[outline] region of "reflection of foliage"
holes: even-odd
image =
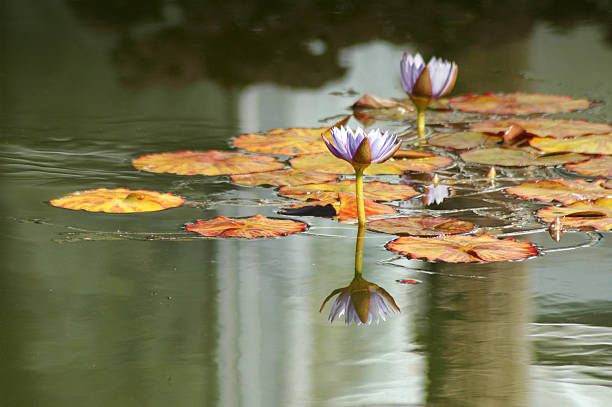
[[[355,2],[295,1],[263,1],[246,2],[234,0],[211,4],[180,0],[169,5],[163,2],[68,0],[77,15],[88,23],[106,31],[120,33],[120,39],[113,52],[123,82],[130,87],[145,87],[155,85],[184,85],[206,77],[227,86],[243,86],[254,82],[269,81],[290,86],[315,87],[344,74],[345,70],[338,61],[339,50],[345,47],[378,39],[400,44],[412,41],[418,44],[427,55],[430,48],[443,56],[450,47],[497,46],[501,43],[515,41],[528,35],[534,23],[541,19],[562,27],[570,27],[577,21],[595,21],[608,29],[607,38],[612,42],[612,13],[605,3],[564,1],[563,7],[554,1],[540,2],[517,0],[509,2],[482,2],[448,1],[420,2],[418,8],[407,7],[404,1],[396,0],[374,5],[364,0]]]

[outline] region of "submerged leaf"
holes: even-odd
[[[581,179],[568,179],[558,178],[550,180],[541,180],[526,182],[514,187],[508,188],[507,193],[516,195],[524,199],[536,199],[540,201],[548,202],[555,201],[567,204],[582,200],[591,199],[595,199],[608,196],[612,196],[612,189],[607,188],[603,185],[606,181],[600,179],[593,182],[588,182]]]
[[[233,175],[231,178],[234,183],[251,186],[262,185],[282,186],[287,185],[300,185],[314,183],[330,182],[337,179],[337,175],[310,171],[291,169],[286,169],[260,173]]]
[[[188,231],[195,232],[205,236],[214,237],[231,237],[246,238],[275,237],[288,235],[303,231],[309,226],[305,223],[286,219],[278,219],[268,218],[260,214],[247,218],[229,218],[220,216],[214,219],[205,221],[199,220],[192,224],[186,224],[185,226]]]
[[[170,173],[182,175],[207,175],[240,174],[277,170],[285,166],[272,157],[257,155],[251,155],[235,152],[226,152],[215,150],[207,151],[182,151],[170,153],[161,153],[142,156],[132,161],[134,167],[141,170],[158,173]]]
[[[433,217],[399,217],[395,218],[386,218],[371,221],[367,223],[367,229],[379,232],[398,235],[425,236],[437,236],[470,232],[474,227],[473,223],[461,220]]]
[[[282,195],[301,200],[319,200],[336,199],[338,192],[342,192],[355,195],[355,181],[351,180],[344,180],[339,182],[333,182],[318,184],[310,184],[295,186],[284,186],[278,191]],[[363,186],[365,199],[376,201],[392,201],[404,199],[408,199],[418,194],[412,187],[402,184],[392,184],[376,181],[365,182]]]
[[[481,122],[469,124],[470,129],[474,131],[496,134],[505,132],[511,125],[517,125],[523,128],[528,133],[540,137],[548,137],[561,138],[581,136],[587,134],[599,134],[612,132],[612,125],[605,123],[590,122],[583,120],[563,119],[559,119],[543,117],[536,117],[527,119],[513,118],[498,120],[488,120]]]
[[[599,134],[589,135],[572,138],[557,139],[552,137],[538,138],[534,138],[529,142],[531,146],[546,152],[570,152],[590,154],[612,154],[612,133],[607,134]]]
[[[488,165],[509,166],[523,167],[528,166],[553,166],[568,163],[579,162],[588,159],[588,156],[575,153],[557,154],[539,154],[520,149],[495,147],[493,148],[481,148],[461,153],[460,156],[464,161]]]
[[[406,171],[419,171],[423,172],[432,171],[449,166],[453,163],[452,159],[447,157],[431,155],[421,155],[417,158],[403,159],[397,159],[393,158],[383,163],[369,165],[365,171],[365,175],[395,174],[400,175]],[[355,170],[350,164],[337,158],[329,152],[321,154],[298,156],[289,161],[293,168],[309,171],[316,171],[335,174],[354,174]],[[408,151],[406,150],[399,150],[400,154],[406,154],[401,151]]]
[[[129,213],[157,211],[180,206],[184,203],[183,198],[167,193],[160,193],[156,191],[140,190],[131,190],[124,188],[110,189],[103,188],[99,189],[74,192],[48,202],[55,207],[77,210],[84,210],[92,212],[123,213]]]
[[[480,95],[469,95],[453,97],[449,99],[450,106],[454,109],[469,112],[475,112],[491,114],[514,114],[525,115],[539,113],[555,113],[568,112],[586,109],[591,106],[591,102],[586,99],[577,99],[567,96],[539,94],[532,94],[520,92],[504,94],[487,93]]]
[[[579,201],[567,206],[557,207],[559,206],[551,206],[538,210],[536,214],[543,221],[549,223],[554,222],[556,218],[560,218],[561,223],[564,227],[585,228],[608,231],[612,230],[612,198],[605,197],[592,201]]]
[[[519,260],[538,255],[537,249],[529,242],[518,242],[513,239],[498,239],[487,234],[479,236],[458,235],[428,238],[404,236],[386,244],[387,249],[409,256],[416,259],[422,258],[432,261],[442,261],[455,263],[474,262],[491,262],[498,261]]]
[[[589,160],[574,164],[566,164],[565,167],[570,170],[574,171],[582,175],[597,177],[612,177],[612,156],[606,155],[602,156],[589,159]]]

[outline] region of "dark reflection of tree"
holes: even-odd
[[[527,284],[527,268],[524,262],[504,262],[499,264],[477,265],[435,265],[434,269],[443,274],[430,276],[427,310],[419,326],[417,340],[424,346],[427,362],[427,406],[527,406],[527,371],[529,360],[527,335],[529,295]],[[449,277],[448,274],[460,275],[465,277]]]
[[[543,20],[562,28],[584,21],[599,23],[608,30],[607,39],[612,42],[612,9],[601,2],[564,2],[561,8],[558,1],[535,2],[517,0],[506,2],[483,1],[479,2],[439,0],[408,5],[402,0],[374,4],[369,1],[279,1],[258,0],[251,2],[236,0],[205,2],[179,0],[169,4],[158,0],[154,2],[114,0],[103,2],[92,0],[68,0],[76,15],[89,25],[119,34],[119,39],[113,50],[113,57],[122,80],[127,87],[140,88],[154,85],[179,86],[206,78],[227,86],[242,86],[256,82],[267,81],[290,86],[317,87],[330,80],[341,77],[346,69],[339,64],[339,51],[345,47],[374,40],[383,40],[397,44],[415,43],[426,54],[446,55],[452,50],[455,58],[461,49],[473,47],[496,47],[527,37],[536,21]],[[314,52],[307,45],[310,40],[320,40],[326,46]]]

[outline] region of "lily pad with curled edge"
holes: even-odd
[[[493,135],[490,135],[478,132],[455,132],[451,133],[442,133],[436,134],[427,140],[429,144],[440,147],[458,149],[470,149],[478,147],[491,147],[497,145],[502,142],[502,137]]]
[[[422,152],[420,155],[414,155],[413,158],[400,159],[393,158],[383,163],[377,164],[373,164],[366,168],[365,175],[371,175],[394,174],[400,175],[406,171],[414,171],[425,172],[432,171],[452,165],[454,161],[450,158]],[[300,169],[307,171],[316,171],[335,174],[355,174],[354,168],[347,162],[336,157],[329,152],[315,155],[306,155],[295,157],[289,161],[293,168]]]
[[[260,185],[282,186],[287,185],[300,185],[314,183],[320,183],[333,181],[337,179],[337,175],[333,174],[328,174],[312,171],[304,171],[289,168],[287,169],[259,173],[235,175],[231,176],[232,182],[243,185],[253,186]]]
[[[558,139],[550,137],[537,137],[530,140],[529,142],[531,146],[545,152],[570,152],[590,154],[612,154],[612,133],[606,134],[597,134],[582,136],[571,138]]]
[[[479,95],[472,95],[458,96],[449,98],[449,104],[451,108],[468,112],[476,112],[488,114],[512,114],[525,115],[539,113],[556,113],[569,112],[586,109],[590,107],[592,103],[586,99],[575,99],[569,96],[540,94],[532,94],[520,92],[503,94],[487,93]]]
[[[590,182],[580,179],[570,179],[559,178],[550,180],[540,180],[525,182],[517,186],[506,189],[507,193],[519,196],[524,199],[534,199],[545,202],[550,202],[555,201],[567,204],[582,200],[593,199],[604,197],[612,197],[612,189],[604,187],[605,180],[600,179]]]
[[[536,216],[545,222],[550,223],[554,222],[556,218],[560,218],[561,222],[564,227],[579,228],[592,228],[598,230],[608,231],[612,230],[612,198],[600,198],[593,201],[584,200],[576,202],[567,206],[552,206],[541,209],[536,212]]]
[[[311,128],[299,128],[277,129],[269,130],[263,134],[256,134],[252,133],[240,135],[232,141],[235,147],[252,152],[267,154],[290,155],[312,154],[326,152],[328,150],[320,135],[327,132],[330,127],[338,127],[347,123],[351,116],[346,116],[343,119],[329,127]]]
[[[335,199],[339,192],[355,195],[355,180],[344,180],[339,182],[333,182],[317,184],[310,184],[294,186],[284,186],[278,191],[281,195],[300,200],[320,200]],[[392,201],[410,198],[418,194],[410,185],[398,184],[393,184],[377,181],[365,182],[363,186],[364,192],[364,198],[373,201]]]
[[[601,177],[612,177],[612,156],[606,155],[596,157],[592,158],[586,161],[581,162],[572,164],[566,164],[565,167],[570,170],[586,176]]]
[[[528,133],[540,137],[551,137],[558,138],[575,137],[590,134],[602,134],[612,132],[612,125],[605,123],[591,122],[583,120],[567,119],[559,119],[543,117],[536,117],[527,119],[515,118],[511,118],[499,120],[488,120],[475,123],[471,123],[469,127],[472,131],[490,133],[494,134],[503,133],[512,125],[517,125],[521,127]]]
[[[575,153],[565,153],[539,154],[520,149],[494,147],[492,148],[483,148],[467,151],[460,154],[460,156],[464,161],[489,165],[522,167],[529,166],[553,166],[563,164],[570,162],[572,163],[586,160],[589,156]]]
[[[184,201],[181,197],[167,193],[161,193],[156,191],[140,190],[131,190],[124,188],[109,189],[101,188],[100,189],[77,191],[49,201],[51,205],[58,207],[75,210],[83,210],[93,212],[120,213],[133,213],[158,211],[183,205]]]
[[[309,226],[305,223],[287,219],[278,219],[268,218],[260,214],[247,218],[229,218],[221,216],[211,220],[199,220],[192,224],[186,224],[185,226],[188,231],[198,233],[205,236],[228,238],[226,237],[248,238],[250,239],[255,238],[284,236],[304,231]]]
[[[238,174],[271,171],[285,167],[273,157],[258,155],[249,155],[237,152],[227,152],[215,150],[207,151],[182,151],[170,153],[161,153],[142,156],[131,161],[134,167],[141,170],[158,173],[170,173],[182,175],[207,175]]]
[[[368,109],[386,109],[400,107],[408,111],[414,111],[415,109],[411,104],[411,102],[407,101],[399,100],[391,98],[384,98],[378,97],[374,95],[369,94],[365,94],[359,98],[352,106],[353,110]]]
[[[335,212],[329,215],[334,216],[341,222],[357,218],[357,203],[355,195],[339,192],[335,198],[307,202],[294,204],[288,208],[284,208],[281,213],[290,215],[313,216],[320,216],[321,208],[332,206]],[[381,204],[365,199],[364,204],[366,216],[394,214],[398,212],[393,207],[383,204]]]
[[[400,237],[388,243],[385,248],[416,259],[425,259],[431,261],[443,261],[453,263],[480,262],[479,263],[501,261],[520,260],[539,255],[537,250],[530,242],[518,242],[513,239],[500,239],[485,234],[480,236],[456,235],[429,238],[406,236]]]
[[[454,219],[441,218],[435,217],[397,217],[395,218],[386,218],[371,221],[367,223],[367,228],[374,231],[391,234],[400,235],[423,236],[436,236],[465,233],[473,230],[474,224],[471,222]]]

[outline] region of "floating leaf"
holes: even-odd
[[[428,143],[434,146],[457,149],[470,149],[478,147],[489,147],[494,146],[502,142],[502,138],[499,136],[489,135],[478,132],[455,132],[451,133],[444,133],[436,134],[428,139]]]
[[[570,152],[590,154],[605,154],[612,155],[612,133],[607,134],[599,134],[583,136],[572,138],[557,139],[550,137],[541,138],[537,137],[530,140],[530,145],[542,151],[549,152]]]
[[[606,123],[591,122],[582,120],[562,119],[558,119],[543,117],[526,119],[512,118],[500,120],[488,120],[481,122],[469,124],[470,129],[474,131],[496,134],[505,132],[511,125],[517,125],[525,129],[527,133],[540,137],[548,137],[561,138],[581,136],[587,134],[599,134],[612,132],[612,126]]]
[[[482,148],[468,151],[460,154],[460,157],[465,161],[489,165],[526,167],[527,166],[553,166],[563,164],[570,162],[578,162],[586,160],[588,156],[575,153],[557,154],[539,154],[519,149],[496,147],[498,148]]]
[[[234,183],[251,186],[262,185],[271,185],[275,186],[292,185],[300,185],[314,183],[319,183],[333,181],[337,179],[337,175],[321,173],[320,172],[296,170],[297,169],[288,169],[259,173],[237,175],[233,175],[231,178]]]
[[[526,182],[514,187],[508,188],[505,192],[516,195],[524,199],[536,199],[540,201],[548,202],[555,201],[567,204],[582,200],[591,199],[595,199],[608,196],[612,196],[612,189],[608,189],[603,185],[605,181],[600,179],[593,182],[588,182],[581,179],[568,179],[558,178],[550,180],[541,180]]]
[[[131,190],[124,188],[110,189],[103,188],[99,189],[74,192],[48,202],[52,205],[58,207],[76,210],[84,210],[92,212],[123,213],[129,213],[157,211],[180,206],[184,203],[183,198],[167,193],[160,193],[156,191],[138,190]]]
[[[300,215],[309,215],[316,216],[316,213],[325,212],[320,210],[330,205],[334,208],[338,220],[342,222],[351,219],[357,219],[357,203],[355,195],[339,192],[335,199],[331,199],[315,201],[311,201],[304,203],[292,204],[290,208],[281,213],[294,214],[298,214],[292,209],[312,207],[315,213],[310,213],[306,211],[301,211]],[[364,199],[365,212],[366,216],[377,215],[394,214],[398,212],[390,206]]]
[[[397,159],[393,158],[383,163],[370,165],[365,171],[365,175],[395,174],[399,175],[406,171],[415,171],[426,172],[449,166],[453,163],[453,160],[447,157],[431,155],[423,156],[422,155],[418,158],[408,159]],[[309,171],[316,171],[335,174],[355,174],[354,168],[348,163],[335,157],[335,156],[328,152],[327,153],[299,156],[294,158],[289,161],[293,168]]]
[[[458,235],[428,238],[406,236],[400,237],[386,245],[387,249],[409,256],[416,259],[423,258],[432,261],[442,261],[454,263],[475,262],[487,262],[517,260],[529,258],[538,254],[536,248],[528,242],[518,242],[513,239],[499,239],[486,234],[479,236]]]
[[[450,108],[468,112],[476,112],[490,114],[516,114],[525,115],[539,113],[560,113],[586,109],[591,106],[591,102],[586,99],[577,99],[567,96],[539,94],[531,94],[519,92],[503,94],[486,93],[481,95],[469,95],[453,97],[449,99]]]
[[[214,150],[208,151],[182,151],[171,153],[161,153],[142,156],[132,161],[134,167],[141,170],[158,173],[170,173],[182,175],[195,175],[199,174],[206,175],[239,174],[270,171],[279,169],[285,166],[272,157],[257,155],[251,155],[235,152],[226,152]]]
[[[195,232],[205,236],[214,237],[229,237],[248,238],[273,237],[283,236],[303,231],[309,226],[305,223],[286,219],[278,219],[268,218],[260,214],[247,218],[229,218],[220,216],[214,219],[205,221],[199,220],[193,224],[184,225],[188,231]]]
[[[278,191],[281,195],[300,200],[321,200],[336,199],[338,192],[341,192],[355,195],[355,181],[351,180],[345,180],[338,182],[333,182],[318,184],[312,184],[293,186],[284,186]],[[375,181],[364,183],[364,198],[369,200],[378,201],[392,201],[404,199],[408,199],[418,194],[412,187],[402,184],[390,184],[385,182]]]
[[[575,164],[566,164],[565,167],[570,170],[574,171],[582,175],[597,177],[612,177],[612,156],[605,155],[597,157]]]
[[[398,217],[396,218],[386,218],[371,221],[367,223],[367,229],[385,233],[399,235],[426,236],[434,236],[456,234],[470,232],[474,227],[473,223],[461,220],[432,217]]]
[[[551,223],[555,221],[555,218],[560,218],[563,227],[586,228],[608,231],[612,230],[612,198],[600,198],[593,201],[579,201],[567,206],[557,207],[559,206],[551,206],[538,210],[536,214],[543,222]]]
[[[414,107],[406,103],[411,103],[395,99],[389,98],[382,98],[369,94],[365,94],[358,100],[352,105],[353,109],[386,109],[390,108],[401,107],[409,111],[415,111]]]

